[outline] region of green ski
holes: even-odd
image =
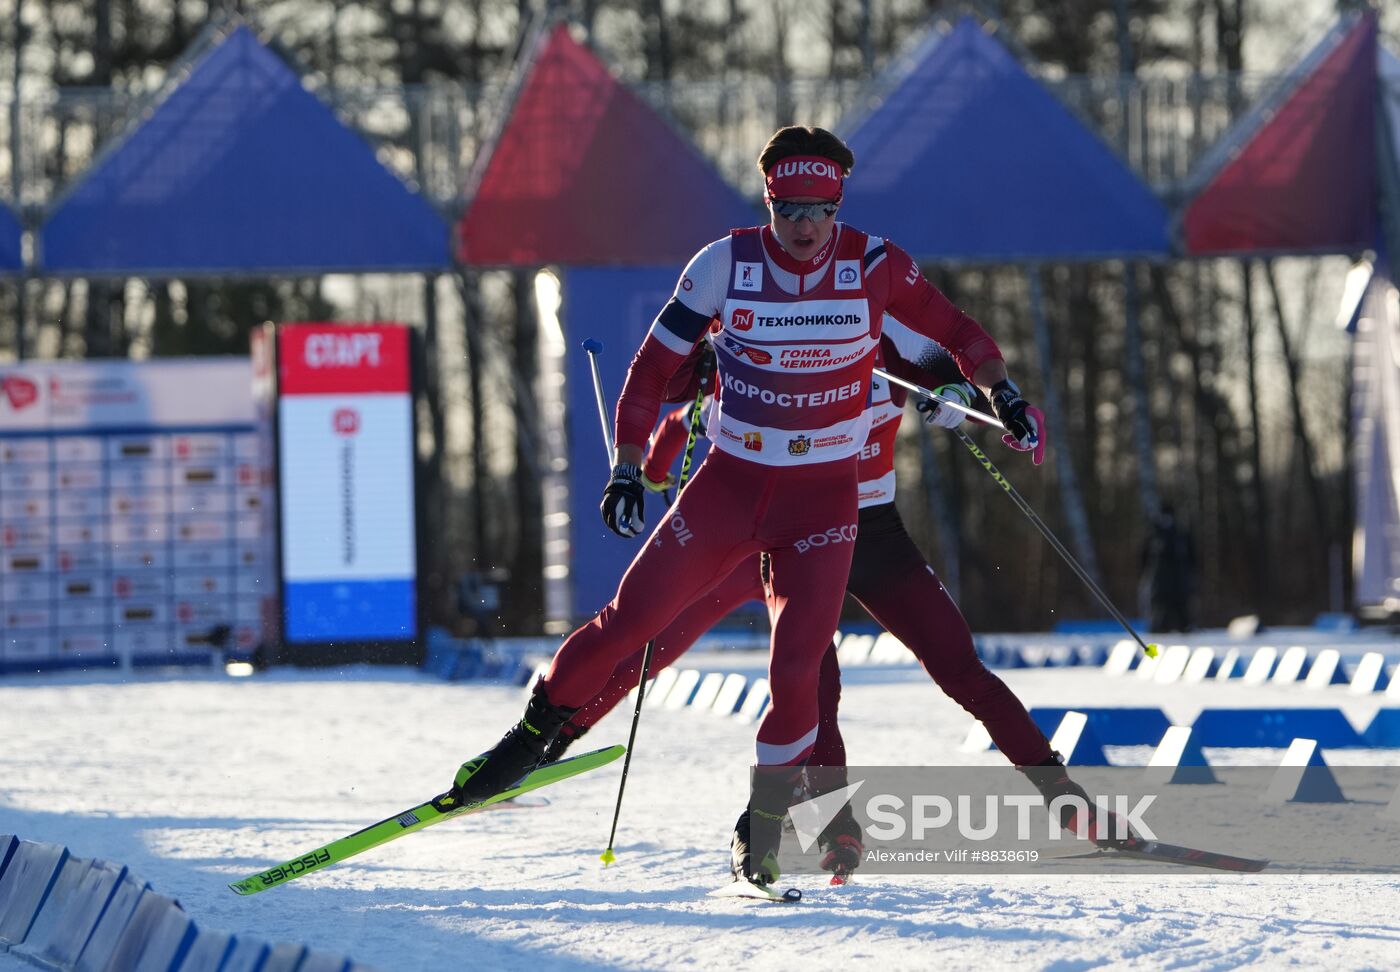
[[[537,789],[602,766],[622,756],[626,747],[615,745],[541,767],[530,773],[519,785],[496,794],[478,803],[446,809],[442,804],[444,794],[310,852],[228,885],[238,895],[251,895],[344,860],[402,836],[451,818],[476,812],[520,794]]]

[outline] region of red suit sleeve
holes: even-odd
[[[645,450],[651,430],[655,425],[668,383],[687,356],[672,349],[655,335],[655,326],[643,342],[633,359],[616,407],[615,418],[615,445],[635,445]]]
[[[975,320],[958,308],[924,277],[911,257],[895,244],[885,241],[889,288],[887,307],[898,319],[911,329],[937,342],[953,354],[962,373],[970,378],[980,364],[988,360],[1001,360],[1003,356],[996,342]]]
[[[651,437],[650,447],[643,469],[644,474],[651,482],[658,483],[664,480],[689,438],[689,419],[693,402],[679,407],[667,413]]]

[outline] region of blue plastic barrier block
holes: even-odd
[[[128,873],[119,881],[112,897],[81,953],[75,966],[76,972],[105,972],[108,961],[141,899],[149,891],[149,884],[134,877]]]
[[[1072,748],[1062,744],[1061,749],[1069,749],[1069,753],[1061,751],[1067,766],[1107,766],[1111,765],[1103,748],[1104,743],[1097,735],[1091,722],[1086,722]]]
[[[1348,614],[1338,613],[1321,613],[1316,617],[1313,625],[1314,629],[1320,631],[1346,633],[1357,630],[1357,623],[1355,618]]]
[[[263,967],[262,972],[297,972],[308,951],[305,945],[290,943],[281,943],[273,946]]]
[[[207,972],[207,970],[221,970],[234,946],[234,937],[226,931],[197,929],[196,935],[178,968],[180,972]]]
[[[15,850],[18,846],[18,839],[14,835],[6,834],[0,834],[0,875],[3,875]]]
[[[56,928],[47,941],[38,946],[38,955],[43,962],[65,969],[74,967],[123,877],[127,874],[125,867],[94,859],[82,872],[77,884],[59,918]]]
[[[234,939],[233,946],[219,972],[265,972],[267,962],[271,949],[267,943],[253,938],[238,937]]]
[[[1190,727],[1174,726],[1167,733],[1153,754],[1143,776],[1152,784],[1189,784],[1193,785],[1214,784],[1219,783]]]
[[[0,942],[12,946],[24,942],[33,922],[51,891],[69,855],[66,847],[20,840],[3,875],[0,875]]]
[[[28,955],[40,956],[54,940],[67,934],[63,920],[85,875],[93,863],[90,859],[74,857],[70,855],[63,864],[51,891],[43,903],[30,928],[25,943],[17,949]]]
[[[1000,651],[1000,655],[996,667],[1006,669],[1018,669],[1032,667],[1019,650],[1013,646],[1003,645]]]
[[[176,903],[175,907],[168,909],[158,920],[152,931],[152,941],[142,952],[134,972],[174,972],[179,968],[198,934],[198,929],[190,917]]]
[[[1193,724],[1199,744],[1206,747],[1264,747],[1287,748],[1295,738],[1315,739],[1325,749],[1363,747],[1365,743],[1340,710],[1333,708],[1286,708],[1282,709],[1244,708],[1240,709],[1206,709],[1201,712]]]
[[[309,952],[296,972],[347,972],[351,964],[348,958],[325,953]]]
[[[152,891],[142,896],[116,943],[105,972],[171,972],[188,949],[195,933],[188,915],[180,907],[175,899]]]
[[[1039,728],[1049,737],[1053,734],[1068,711],[1081,711],[1087,716],[1087,727],[1103,745],[1157,745],[1172,723],[1160,709],[1148,707],[1077,707],[1073,709],[1053,707],[1034,707],[1029,713]]]
[[[1400,708],[1381,708],[1375,715],[1362,735],[1367,745],[1378,748],[1393,748],[1400,747]]]
[[[1347,801],[1315,741],[1308,739],[1298,739],[1293,741],[1280,766],[1276,771],[1264,798],[1267,802],[1320,803],[1335,803]]]

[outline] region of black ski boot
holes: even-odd
[[[818,846],[824,852],[820,865],[822,869],[833,873],[833,883],[844,883],[846,877],[859,866],[864,852],[862,830],[848,803],[840,811],[818,838]]]
[[[558,761],[562,758],[573,743],[587,733],[591,727],[579,727],[572,722],[566,722],[546,749],[539,765],[547,765]]]
[[[745,880],[766,887],[775,882],[780,875],[778,856],[783,830],[796,777],[790,767],[760,768],[755,769],[749,807],[739,816],[731,842],[731,873],[736,880]]]
[[[777,859],[777,848],[781,835],[781,821],[773,821],[771,816],[760,816],[761,845],[754,842],[751,836],[751,811],[747,807],[738,817],[731,840],[731,876],[737,881],[746,881],[766,887],[775,882],[780,875]]]
[[[1139,840],[1117,815],[1099,808],[1080,785],[1071,779],[1059,753],[1052,753],[1051,757],[1036,765],[1018,767],[1040,792],[1048,809],[1055,799],[1063,797],[1078,797],[1087,809],[1087,816],[1081,817],[1080,807],[1073,802],[1067,802],[1058,807],[1058,820],[1063,830],[1076,837],[1086,836],[1099,849],[1121,849],[1130,846]]]
[[[451,790],[440,799],[441,806],[461,806],[477,803],[514,786],[541,764],[543,756],[564,725],[579,709],[553,706],[540,690],[532,696],[521,720],[507,732],[492,749],[464,763],[457,773]]]

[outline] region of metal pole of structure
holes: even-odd
[[[1125,373],[1130,386],[1133,403],[1133,427],[1142,502],[1149,514],[1155,514],[1160,505],[1155,470],[1149,396],[1144,375],[1145,371],[1139,312],[1140,302],[1136,276],[1136,264],[1130,259],[1124,261]],[[1126,0],[1116,0],[1117,36],[1120,63],[1119,86],[1120,121],[1120,149],[1126,162],[1129,153],[1131,120],[1130,98],[1135,70]]]
[[[23,19],[24,0],[15,0],[14,21],[14,63],[10,117],[11,196],[15,206],[16,216],[24,227],[27,223],[21,198],[22,188],[20,122],[21,115],[20,104],[22,65],[22,55],[26,37],[26,30]],[[28,275],[27,270],[17,277],[16,287],[15,341],[17,358],[23,361],[26,357],[27,285]]]
[[[871,0],[861,0],[861,49],[864,72],[867,79],[874,76],[874,65],[872,7]]]

